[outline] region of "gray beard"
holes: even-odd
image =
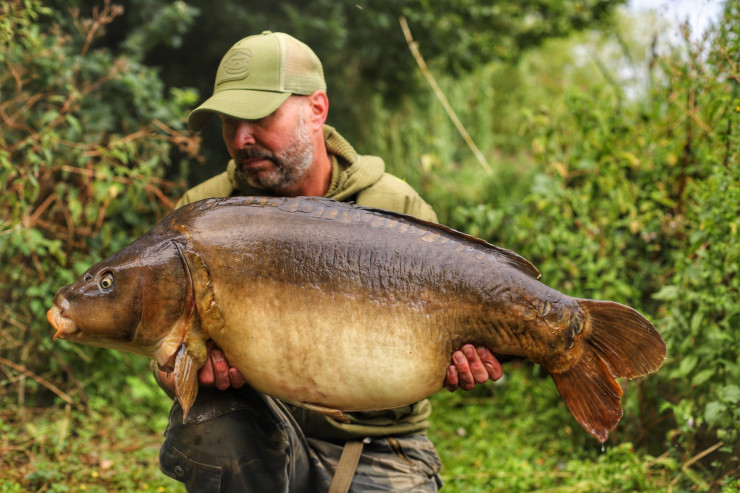
[[[313,144],[302,114],[297,125],[295,137],[288,147],[279,154],[275,154],[260,146],[252,146],[238,151],[235,160],[237,165],[236,174],[237,180],[254,188],[278,194],[288,189],[297,183],[312,166],[314,158]],[[242,160],[255,158],[271,160],[275,165],[272,170],[253,175],[242,171],[239,164]]]

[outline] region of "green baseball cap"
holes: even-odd
[[[292,94],[309,95],[318,90],[326,90],[326,85],[320,60],[308,46],[287,34],[266,31],[260,34],[244,38],[231,47],[222,59],[217,72],[213,95],[191,112],[188,118],[188,126],[191,130],[198,131],[204,127],[215,113],[242,119],[256,120],[266,116],[273,112]]]

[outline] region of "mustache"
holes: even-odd
[[[236,160],[237,162],[254,159],[263,159],[270,160],[274,162],[278,161],[276,157],[273,153],[266,149],[261,147],[255,146],[249,146],[251,147],[244,148],[237,150],[236,155]]]

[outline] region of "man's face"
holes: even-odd
[[[238,173],[251,186],[278,194],[288,192],[296,187],[314,162],[313,143],[305,119],[305,108],[303,98],[291,97],[273,113],[259,120],[243,120],[221,115],[223,137],[230,155],[234,159]]]

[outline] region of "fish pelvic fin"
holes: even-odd
[[[622,388],[616,379],[620,377],[635,378],[657,371],[664,362],[666,355],[665,342],[652,324],[635,310],[614,302],[578,299],[579,304],[584,312],[584,346],[581,358],[565,372],[551,372],[551,376],[570,411],[583,428],[603,443],[622,417],[621,398]]]
[[[207,356],[207,352],[204,341],[200,346],[197,342],[191,341],[190,345],[183,343],[178,351],[175,362],[174,369],[175,394],[183,412],[183,424],[185,424],[189,411],[193,404],[197,396],[198,390],[198,372],[205,362]]]

